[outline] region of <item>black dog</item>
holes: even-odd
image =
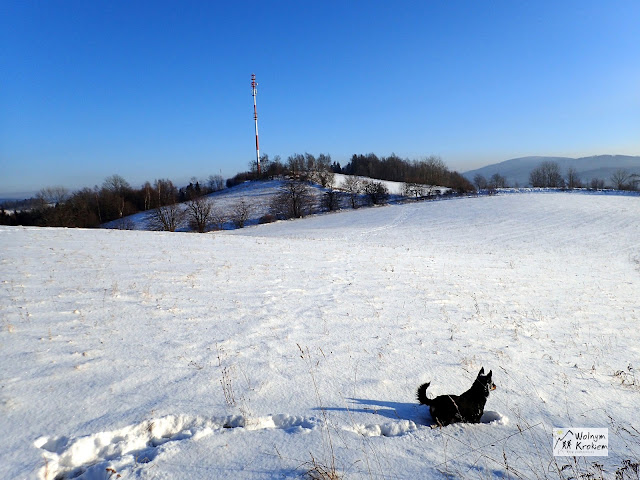
[[[417,394],[417,398],[420,403],[430,407],[430,413],[432,418],[438,425],[443,426],[458,422],[479,423],[481,417],[490,391],[496,389],[496,385],[492,381],[492,370],[486,376],[482,367],[477,377],[470,389],[460,395],[442,395],[432,399],[427,398],[426,391],[431,383],[425,383],[418,388]]]

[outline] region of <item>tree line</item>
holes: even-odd
[[[390,194],[382,180],[405,183],[402,194],[405,198],[422,199],[442,194],[440,187],[448,187],[452,192],[461,194],[481,190],[492,190],[508,187],[506,178],[496,173],[488,179],[479,174],[474,177],[474,185],[457,172],[449,170],[441,159],[433,156],[422,160],[407,160],[397,156],[379,157],[374,154],[354,154],[344,168],[327,154],[294,153],[283,162],[278,155],[272,159],[266,154],[261,157],[261,169],[259,174],[255,162],[249,163],[249,170],[238,174],[226,181],[219,175],[213,175],[201,182],[195,178],[185,187],[178,188],[169,179],[157,179],[152,183],[146,182],[139,188],[134,188],[120,175],[107,177],[100,187],[86,188],[73,192],[61,187],[45,187],[31,200],[0,205],[0,224],[92,228],[116,220],[120,221],[119,228],[130,228],[127,217],[138,212],[151,210],[148,226],[157,230],[175,231],[185,225],[199,232],[222,228],[229,223],[238,228],[243,227],[250,217],[252,206],[242,200],[229,212],[220,212],[206,196],[211,193],[250,180],[276,178],[285,180],[270,204],[270,213],[261,217],[260,222],[302,217],[310,213],[386,203]],[[575,168],[570,168],[563,177],[557,162],[545,161],[530,172],[530,184],[535,187],[568,188],[585,188]],[[611,178],[614,188],[637,191],[640,180],[639,176],[619,169]],[[334,189],[334,177],[337,172],[348,176],[339,189]],[[319,200],[310,187],[311,183],[323,186],[324,190]],[[604,188],[604,180],[592,179],[590,188]]]
[[[232,186],[245,181],[262,178],[290,177],[312,181],[326,187],[333,183],[333,174],[337,173],[374,179],[420,185],[430,185],[450,188],[459,194],[475,191],[474,185],[458,172],[449,170],[445,163],[438,156],[432,156],[419,160],[404,159],[394,154],[387,157],[380,157],[373,153],[363,154],[353,154],[349,162],[343,168],[339,162],[332,161],[330,155],[321,153],[317,157],[309,153],[293,153],[284,162],[279,155],[272,159],[266,154],[261,157],[261,171],[258,175],[256,163],[251,162],[249,171],[238,174],[227,181],[227,186]]]
[[[316,156],[307,152],[303,154],[299,153],[291,154],[284,162],[278,154],[271,159],[267,153],[260,156],[260,172],[258,172],[257,165],[254,161],[249,163],[249,170],[237,174],[226,181],[226,186],[231,187],[247,181],[280,178],[291,178],[303,181],[310,181],[321,185],[324,187],[332,186],[335,172],[332,167],[330,155],[322,153]]]
[[[41,189],[34,198],[21,202],[10,209],[11,203],[0,205],[0,224],[11,225],[94,228],[112,221],[125,218],[133,214],[193,199],[224,188],[224,179],[218,175],[212,175],[205,181],[201,182],[194,178],[186,187],[177,188],[170,179],[157,179],[152,183],[146,182],[139,188],[133,188],[121,175],[112,175],[104,180],[103,185],[92,188],[85,188],[72,192],[64,187],[49,187]]]
[[[593,178],[587,182],[583,182],[576,168],[572,167],[568,168],[563,176],[559,164],[553,161],[543,161],[536,168],[532,169],[529,175],[529,183],[532,187],[541,188],[557,188],[578,189],[582,188],[599,189],[605,188],[605,180],[598,178]],[[623,169],[618,169],[610,178],[610,184],[614,189],[623,190],[636,191],[640,185],[640,175],[631,173]],[[473,183],[480,190],[489,190],[490,192],[499,188],[506,188],[510,187],[505,177],[495,172],[489,179],[480,174],[475,174]]]
[[[439,156],[430,156],[424,159],[416,160],[403,159],[393,153],[387,157],[379,157],[372,153],[367,154],[354,154],[346,166],[342,167],[337,163],[334,168],[344,174],[417,185],[425,185],[447,187],[460,194],[475,191],[473,185],[463,176],[459,172],[450,170]]]
[[[262,155],[260,174],[255,163],[250,162],[248,171],[239,173],[225,182],[220,175],[212,176],[201,182],[194,178],[187,187],[178,188],[169,179],[158,179],[153,182],[146,182],[139,188],[133,188],[121,175],[113,175],[105,179],[102,185],[71,192],[63,187],[50,187],[42,189],[34,198],[11,209],[0,206],[0,224],[91,228],[118,220],[118,228],[133,228],[127,217],[138,212],[149,211],[149,227],[158,230],[174,231],[185,225],[196,231],[224,228],[229,222],[236,227],[243,227],[250,215],[251,206],[242,201],[230,212],[220,212],[205,195],[250,180],[273,178],[286,179],[271,203],[270,213],[259,220],[264,222],[280,219],[301,217],[319,210],[331,211],[339,208],[383,204],[388,201],[389,191],[381,180],[405,182],[404,196],[412,198],[425,198],[442,192],[435,189],[425,188],[425,184],[447,186],[458,192],[473,191],[473,185],[456,172],[451,172],[437,156],[418,161],[402,159],[395,155],[380,158],[374,154],[354,154],[344,168],[327,154],[314,155],[306,152],[292,154],[283,161],[280,156]],[[351,175],[339,191],[334,188],[334,177],[336,173]],[[310,188],[311,183],[322,185],[326,189],[318,200]],[[371,177],[367,181],[359,177]]]

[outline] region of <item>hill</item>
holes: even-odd
[[[285,183],[283,180],[258,180],[244,182],[238,185],[218,191],[207,196],[212,201],[219,216],[226,218],[223,228],[230,229],[235,228],[230,220],[234,211],[241,202],[246,203],[249,207],[248,217],[245,225],[250,226],[259,224],[261,218],[273,211],[271,204]],[[153,209],[103,224],[102,228],[124,228],[138,230],[152,230],[151,221],[153,214]],[[390,202],[396,201],[402,196],[405,184],[400,182],[396,182],[373,179],[365,177],[357,177],[364,181],[371,181],[381,183],[388,189]],[[322,196],[327,190],[319,185],[309,183],[309,192],[313,199],[313,213],[320,213],[325,211],[320,205]],[[333,187],[337,190],[342,189],[349,176],[340,174],[335,174]],[[425,192],[433,191],[438,193],[450,191],[447,187],[435,186],[424,186]],[[340,207],[346,209],[352,208],[346,194],[341,197]],[[189,231],[190,227],[184,221],[178,230],[183,231]],[[179,208],[186,209],[186,203],[182,203]],[[362,204],[366,203],[365,198],[359,198]]]
[[[207,234],[49,228],[1,227],[0,352],[0,478],[79,479],[118,478],[261,479],[267,478],[300,479],[316,465],[335,466],[344,479],[539,478],[602,477],[590,459],[552,456],[552,429],[560,425],[609,428],[609,456],[596,458],[608,477],[640,457],[637,416],[640,339],[637,286],[640,279],[638,197],[575,193],[536,193],[392,205]],[[429,396],[461,392],[469,388],[481,367],[491,371],[498,388],[490,394],[481,423],[434,428],[427,409],[415,400],[417,386],[430,380]]]
[[[622,169],[626,170],[630,173],[640,174],[640,156],[608,155],[601,155],[578,158],[532,156],[513,159],[490,165],[478,169],[467,171],[463,175],[472,182],[475,175],[479,174],[487,178],[496,173],[506,177],[509,186],[529,186],[529,173],[544,161],[550,161],[558,163],[563,176],[571,166],[577,170],[582,182],[588,183],[594,178],[602,179],[609,186],[610,178],[617,170]]]

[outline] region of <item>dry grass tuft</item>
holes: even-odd
[[[311,460],[302,466],[306,469],[305,476],[311,480],[342,480],[342,475],[337,472],[333,461],[330,466],[325,465],[317,460],[311,454]]]

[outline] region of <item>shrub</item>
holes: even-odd
[[[259,223],[261,224],[265,224],[274,222],[277,220],[275,216],[271,214],[265,214],[259,218]]]
[[[330,189],[322,195],[322,208],[328,211],[334,211],[339,209],[339,192],[332,189]]]
[[[378,205],[380,204],[384,204],[388,201],[389,193],[388,188],[381,182],[366,182],[364,186],[364,192],[370,204]]]

